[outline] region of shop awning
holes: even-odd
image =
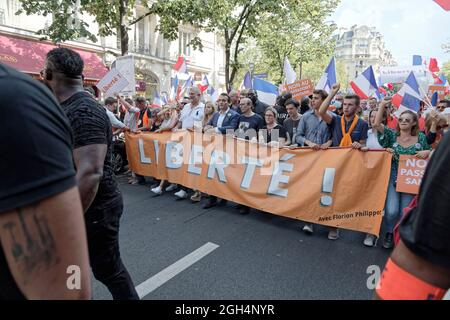
[[[38,74],[43,68],[46,55],[52,49],[57,47],[47,42],[28,40],[4,35],[0,35],[0,62],[4,63],[15,68],[20,71],[31,74]],[[84,78],[90,80],[100,80],[108,71],[101,59],[96,53],[71,47],[75,51],[79,53],[84,62]]]

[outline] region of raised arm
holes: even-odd
[[[340,83],[337,83],[332,86],[330,94],[327,97],[322,103],[319,109],[319,114],[326,123],[329,124],[332,122],[332,115],[328,114],[328,112],[327,112],[331,102],[335,96],[339,91],[340,87]]]
[[[393,98],[387,97],[385,97],[380,104],[380,106],[375,119],[375,123],[373,124],[372,128],[381,134],[384,134],[384,126],[382,123],[383,115],[385,111],[387,106],[388,106],[392,99]]]
[[[119,101],[124,108],[128,111],[134,106],[131,105],[122,98],[119,94],[115,94],[115,96]]]

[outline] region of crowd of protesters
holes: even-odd
[[[289,92],[281,93],[272,107],[259,100],[256,90],[246,89],[239,92],[221,93],[215,102],[207,97],[202,104],[202,94],[198,88],[192,87],[189,91],[189,96],[184,97],[180,102],[166,105],[156,116],[151,112],[149,122],[134,132],[138,132],[145,127],[156,132],[185,129],[221,134],[233,133],[235,137],[275,147],[308,147],[314,150],[322,150],[332,147],[349,147],[362,152],[372,149],[385,149],[393,154],[391,170],[383,221],[384,229],[382,246],[388,249],[393,247],[394,243],[393,233],[405,207],[412,201],[414,195],[395,191],[399,156],[403,154],[413,155],[421,159],[428,159],[432,149],[436,148],[444,133],[448,129],[449,119],[445,109],[450,107],[450,101],[442,99],[436,108],[427,108],[424,102],[418,114],[408,110],[396,115],[390,98],[361,100],[358,95],[340,93],[340,84],[335,84],[331,89],[329,94],[323,90],[314,90],[313,94],[296,101]],[[175,196],[179,199],[189,198],[190,189],[172,184],[168,185],[166,181],[157,181],[150,191],[159,195],[166,191],[176,191]],[[125,103],[123,110],[136,112],[136,119],[143,123],[147,112],[144,108],[133,108]],[[224,205],[225,199],[218,202],[216,197],[208,196],[207,202],[203,207],[207,209],[219,204]],[[376,235],[367,234],[363,242],[368,247],[376,245],[377,239]],[[337,240],[339,236],[339,229],[330,227],[328,235],[329,240]],[[190,199],[194,202],[201,202],[201,192],[193,190]],[[313,223],[305,223],[302,230],[311,235],[314,231]],[[249,213],[251,208],[237,204],[237,209],[243,214]],[[133,128],[134,123],[124,123],[125,128]],[[149,103],[146,110],[155,110]],[[119,102],[124,100],[118,96]],[[159,129],[153,130],[154,125]]]
[[[175,103],[154,108],[146,98],[126,99],[117,94],[100,103],[88,92],[84,91],[82,82],[83,62],[79,54],[69,49],[57,48],[48,53],[42,74],[43,84],[0,64],[2,86],[8,90],[2,90],[2,112],[12,117],[2,128],[6,134],[2,135],[1,146],[5,152],[0,199],[0,221],[3,227],[0,238],[0,278],[3,287],[0,296],[11,299],[36,298],[91,298],[89,266],[97,279],[107,286],[114,299],[139,299],[132,280],[120,257],[119,242],[120,219],[123,211],[122,197],[113,173],[113,136],[125,131],[136,133],[147,131],[156,133],[183,130],[194,130],[218,134],[232,134],[237,138],[268,145],[277,148],[308,148],[322,150],[332,147],[348,147],[363,152],[373,149],[384,149],[393,154],[384,217],[383,247],[389,249],[394,246],[394,228],[402,216],[402,210],[413,203],[413,195],[396,191],[399,155],[414,155],[420,159],[428,159],[441,141],[448,141],[448,133],[450,100],[441,100],[436,108],[426,107],[424,102],[418,114],[408,110],[396,115],[390,99],[362,101],[357,95],[340,93],[340,84],[333,84],[329,94],[323,90],[315,90],[312,95],[297,102],[288,91],[281,94],[272,107],[259,100],[256,91],[251,89],[220,94],[216,101],[204,100],[198,87],[190,88],[187,96]],[[190,198],[194,203],[202,201],[202,193],[165,181],[155,181],[151,191],[156,194],[173,191],[178,199]],[[69,291],[57,284],[67,275],[65,265],[75,264],[83,268],[82,291]],[[226,204],[226,200],[221,200],[209,195],[204,209]],[[131,172],[130,184],[145,184],[147,178]],[[369,233],[364,240],[365,246],[375,246],[377,238]],[[336,241],[339,237],[339,229],[329,228],[328,238]],[[304,232],[312,235],[314,226],[307,222],[303,227]],[[237,209],[243,214],[249,213],[251,208],[238,204]],[[24,126],[30,133],[31,139],[24,139],[20,131]],[[28,232],[27,225],[35,225],[39,231]],[[19,89],[23,94],[20,101],[13,91]],[[34,239],[41,244],[33,248]],[[423,202],[418,200],[420,210]]]

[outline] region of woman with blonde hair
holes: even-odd
[[[202,131],[207,126],[209,122],[217,111],[216,105],[215,103],[211,101],[207,101],[205,105],[204,112],[204,117],[202,121]],[[199,202],[201,201],[201,197],[202,195],[200,191],[196,190],[194,190],[194,194],[190,197],[191,201],[195,202]]]
[[[156,116],[164,118],[159,127],[155,132],[156,133],[164,132],[166,131],[170,131],[175,127],[177,123],[179,118],[176,105],[172,105],[166,104],[162,109]],[[162,179],[160,183],[157,187],[151,189],[152,192],[156,194],[161,195],[163,192],[164,187],[167,181]],[[177,184],[170,184],[164,191],[172,191],[177,188]]]
[[[383,114],[387,106],[391,101],[391,98],[385,98],[380,105],[380,109],[377,113],[373,129],[377,131],[379,143],[383,148],[387,148],[389,152],[393,153],[390,179],[388,187],[385,209],[384,221],[386,225],[386,233],[383,242],[383,247],[389,249],[393,247],[393,231],[402,214],[402,210],[410,203],[415,195],[396,191],[397,175],[400,155],[414,155],[420,159],[427,159],[430,154],[430,147],[427,142],[425,134],[419,131],[419,120],[417,114],[410,110],[404,111],[399,115],[396,133],[382,123]]]

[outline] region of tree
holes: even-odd
[[[330,56],[334,50],[335,42],[332,38],[332,33],[336,30],[336,25],[326,23],[325,20],[337,6],[339,0],[307,0],[296,3],[298,5],[287,6],[282,9],[282,18],[269,14],[259,27],[256,38],[258,45],[263,52],[267,63],[272,72],[272,79],[278,83],[282,83],[284,76],[283,71],[284,60],[287,56],[293,67],[299,66],[300,79],[303,72],[303,65],[308,62],[320,60],[324,56]]]
[[[19,14],[24,12],[28,15],[37,14],[45,16],[49,15],[53,15],[52,24],[36,32],[45,38],[49,38],[56,43],[69,40],[73,40],[82,37],[86,37],[92,41],[97,42],[97,36],[107,36],[115,34],[119,35],[122,55],[125,55],[128,51],[128,30],[130,26],[141,19],[131,20],[136,2],[135,0],[50,0],[19,0],[23,8],[16,13]],[[92,34],[88,29],[89,25],[82,18],[83,13],[94,17],[99,27],[98,35]]]
[[[132,17],[136,0],[21,0],[23,11],[27,14],[40,14],[44,15],[53,14],[53,24],[38,32],[57,42],[84,37],[96,41],[96,35],[91,34],[88,30],[88,24],[81,19],[85,13],[94,17],[99,26],[98,35],[105,36],[119,34],[121,42],[121,50],[123,55],[128,52],[128,38],[127,31],[131,25],[152,14],[158,15],[160,19],[156,29],[169,41],[175,41],[178,37],[179,26],[184,24],[193,26],[199,31],[213,32],[217,34],[223,39],[225,50],[225,74],[227,89],[231,87],[238,71],[243,66],[239,61],[239,53],[243,50],[243,45],[248,39],[262,37],[260,28],[267,19],[273,22],[275,26],[282,26],[287,14],[301,25],[305,20],[309,28],[305,28],[303,35],[309,39],[319,39],[321,34],[326,34],[328,29],[318,24],[327,15],[321,11],[328,13],[337,5],[338,0],[304,0],[300,2],[296,0],[151,0],[139,2],[147,9],[147,13],[139,17]],[[314,48],[296,45],[294,49],[290,48],[291,52],[300,52],[302,57],[294,59],[296,63],[307,61],[317,56],[316,50],[322,51],[317,40]],[[190,44],[195,49],[202,49],[202,44],[199,37],[195,35]],[[77,1],[80,5],[75,9],[80,15],[79,19],[74,19],[75,14],[74,10]],[[273,29],[268,31],[273,34]]]
[[[160,23],[158,29],[167,39],[172,40],[176,39],[177,35],[174,31],[178,29],[178,24],[183,23],[192,25],[200,30],[217,33],[224,40],[225,54],[225,78],[228,90],[232,84],[241,65],[238,58],[241,51],[243,43],[248,39],[257,35],[257,31],[262,21],[269,15],[273,15],[281,19],[286,6],[292,7],[296,5],[297,1],[291,0],[176,0],[170,1],[158,1],[158,5],[152,5],[152,10],[161,17]],[[197,36],[191,41],[194,48],[201,47],[201,42]]]

